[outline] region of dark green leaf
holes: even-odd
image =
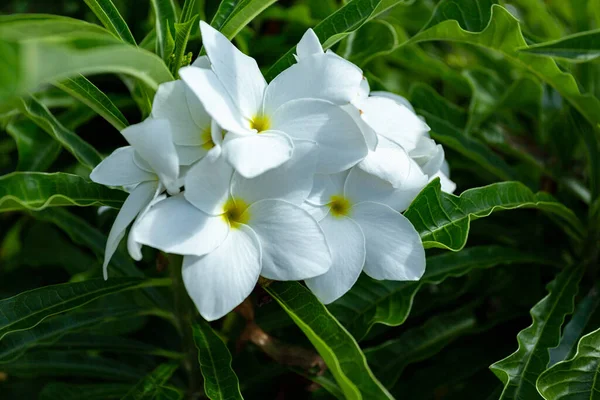
[[[600,328],[583,337],[580,341],[578,346],[576,355],[570,360],[561,362],[542,373],[537,381],[537,388],[542,395],[547,400],[597,400],[600,396]]]
[[[174,25],[177,21],[175,7],[173,0],[151,0],[155,16],[155,24],[157,35],[157,40],[156,44],[157,48],[157,54],[166,62],[171,54],[173,47],[174,29]]]
[[[18,171],[46,171],[56,159],[62,150],[62,146],[55,140],[32,122],[28,120],[22,120],[17,122],[8,124],[6,132],[13,137],[17,145],[19,157],[17,168]]]
[[[111,0],[83,0],[94,13],[105,27],[112,33],[123,41],[132,45],[136,45],[136,42],[128,26]]]
[[[595,128],[590,125],[578,112],[571,110],[568,116],[568,125],[575,133],[579,135],[585,145],[585,148],[588,160],[589,184],[591,195],[591,200],[593,201],[599,198],[600,194],[600,135],[599,126]]]
[[[570,60],[576,62],[586,62],[600,57],[600,30],[594,30],[592,31],[580,32],[575,34],[563,37],[557,40],[536,44],[525,48],[519,49],[525,52],[557,58]]]
[[[264,10],[278,0],[242,0],[235,3],[235,7],[232,12],[229,13],[226,19],[218,29],[230,40],[236,36],[244,27]],[[224,0],[229,4],[228,9],[233,2],[228,0]]]
[[[85,393],[85,400],[117,400],[127,393],[130,388],[129,384],[118,384],[114,383],[102,384],[95,384],[75,385],[57,382],[46,385],[40,394],[39,400],[81,400],[82,393]]]
[[[315,347],[329,368],[347,399],[388,399],[392,398],[386,389],[380,384],[371,371],[361,350],[356,341],[311,292],[297,282],[274,282],[264,288],[282,307],[286,311]]]
[[[154,371],[139,381],[122,399],[125,400],[150,400],[154,399],[160,387],[166,383],[177,369],[179,365],[175,364],[161,364]]]
[[[447,20],[457,20],[463,29],[472,32],[480,32],[486,28],[487,24],[491,17],[491,13],[492,5],[498,4],[498,0],[479,0],[473,1],[469,0],[465,1],[455,0],[442,0],[436,8],[431,19],[423,29],[425,30]]]
[[[506,358],[493,364],[490,368],[502,382],[505,385],[499,400],[520,399],[534,400],[540,398],[535,385],[540,374],[547,368],[550,359],[549,350],[559,344],[561,328],[566,316],[572,313],[574,308],[574,298],[578,291],[578,286],[583,274],[584,268],[578,267],[571,267],[563,270],[549,286],[549,294],[531,309],[532,325],[518,333],[517,340],[519,345],[517,351]]]
[[[196,11],[196,0],[185,0],[182,10],[179,22],[183,23],[187,22],[196,16],[197,16]]]
[[[207,397],[212,400],[242,399],[238,379],[231,367],[231,355],[222,339],[217,335],[206,321],[202,320],[192,326],[193,335],[196,346],[198,349],[198,360],[204,380],[204,389]]]
[[[210,23],[212,27],[220,31],[227,20],[233,13],[236,7],[242,0],[222,0],[220,3],[218,8]]]
[[[389,23],[383,20],[374,20],[366,23],[350,36],[344,57],[359,66],[365,65],[372,59],[380,55],[388,53],[398,45],[398,36],[393,26]]]

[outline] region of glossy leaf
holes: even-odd
[[[155,16],[155,24],[157,35],[157,39],[156,43],[157,53],[166,62],[172,51],[174,43],[173,41],[175,36],[174,25],[177,21],[175,7],[173,0],[151,0]]]
[[[169,284],[168,280],[142,280],[138,278],[114,278],[107,281],[96,279],[81,282],[52,285],[34,289],[0,301],[0,340],[9,333],[32,328],[48,317],[56,314],[82,306],[92,301],[107,295],[116,293],[126,290],[132,290],[150,286],[164,285]]]
[[[315,347],[329,368],[347,399],[391,399],[392,397],[376,378],[371,371],[361,350],[356,341],[349,333],[331,314],[325,307],[308,289],[296,282],[274,282],[264,288],[282,307],[300,328]]]
[[[251,21],[268,7],[278,0],[242,0],[235,2],[235,8],[228,15],[224,22],[220,25],[219,29],[227,38],[232,39]],[[234,2],[229,0],[225,0],[223,3],[233,4]]]
[[[83,392],[87,400],[120,400],[128,391],[131,385],[118,383],[98,384],[90,384],[76,385],[57,382],[46,385],[40,394],[39,400],[80,400]]]
[[[566,36],[556,40],[537,44],[521,49],[523,51],[529,53],[563,59],[575,62],[585,62],[593,60],[600,57],[600,30],[594,30],[592,31],[580,32],[572,35]]]
[[[380,55],[388,53],[398,45],[398,36],[393,26],[388,22],[384,20],[374,20],[366,23],[350,36],[344,57],[360,67],[366,64],[372,59]]]
[[[62,146],[55,140],[30,120],[22,120],[9,124],[6,128],[6,132],[13,137],[17,145],[19,159],[17,166],[17,171],[44,171],[48,169],[56,159],[62,150]]]
[[[106,28],[112,33],[123,41],[132,45],[136,45],[136,42],[128,26],[111,0],[84,0],[87,5]]]
[[[198,350],[198,360],[202,374],[204,378],[204,390],[207,397],[212,400],[241,399],[243,398],[240,392],[239,381],[231,366],[232,359],[227,347],[221,338],[217,335],[206,321],[202,320],[191,326],[195,343]]]
[[[127,197],[127,193],[92,182],[77,175],[62,173],[16,172],[0,177],[0,212],[12,211],[25,209],[38,211],[51,206],[68,206],[73,205],[80,206],[103,205],[111,207],[119,207]]]
[[[552,266],[557,261],[537,254],[526,253],[512,248],[497,246],[481,246],[468,248],[456,253],[449,253],[428,257],[426,271],[420,281],[412,282],[378,281],[363,275],[348,293],[329,307],[331,311],[358,340],[363,339],[374,324],[379,323],[391,326],[397,326],[403,324],[410,313],[414,297],[422,286],[428,284],[438,284],[451,277],[460,277],[476,269],[490,268],[499,265],[517,263],[547,264]]]
[[[143,378],[121,399],[124,400],[150,400],[155,399],[156,394],[160,390],[159,388],[167,382],[178,368],[178,364],[161,364],[154,371]]]
[[[578,291],[578,286],[583,274],[584,269],[580,267],[570,267],[563,270],[549,286],[549,294],[531,309],[533,324],[519,333],[517,339],[519,346],[517,351],[506,358],[497,362],[489,367],[505,386],[499,400],[522,399],[539,399],[540,397],[535,386],[536,381],[541,373],[547,368],[550,359],[549,350],[559,344],[561,328],[566,316],[572,313],[574,308],[574,298]]]
[[[498,4],[498,0],[480,0],[476,1],[442,0],[435,9],[431,19],[427,24],[424,29],[425,30],[449,19],[454,19],[458,21],[461,27],[465,30],[473,32],[480,32],[484,30],[491,16],[492,5]]]
[[[121,112],[105,94],[101,91],[91,82],[86,78],[81,75],[56,83],[56,86],[73,96],[88,106],[114,126],[117,130],[121,131],[129,125],[126,119]]]
[[[537,381],[537,387],[542,396],[547,400],[597,400],[600,396],[600,328],[583,337],[579,342],[575,356],[569,360],[561,362],[555,365],[541,374]]]
[[[405,213],[421,236],[425,249],[434,247],[457,251],[465,246],[468,237],[470,221],[488,216],[495,211],[525,208],[536,208],[557,216],[565,223],[564,229],[576,237],[582,237],[584,231],[581,223],[572,211],[549,195],[542,192],[535,194],[520,182],[504,182],[467,190],[458,196],[442,192],[438,178],[427,185],[412,203]]]
[[[234,11],[237,6],[242,0],[222,0],[220,3],[218,8],[210,23],[212,27],[220,31],[227,20],[232,15]]]

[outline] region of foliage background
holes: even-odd
[[[103,245],[117,210],[98,211],[97,205],[120,206],[123,193],[99,189],[85,179],[97,158],[126,143],[116,129],[122,121],[113,104],[129,124],[145,118],[152,89],[107,64],[87,77],[109,100],[87,85],[87,91],[69,91],[55,79],[34,80],[36,70],[66,70],[76,54],[114,44],[105,34],[61,33],[45,26],[37,37],[26,18],[16,22],[25,27],[17,36],[9,30],[14,13],[48,13],[101,24],[90,5],[112,3],[92,0],[7,0],[0,5],[0,257],[0,397],[8,399],[69,399],[166,398],[239,398],[239,389],[246,399],[363,398],[454,399],[598,399],[600,299],[597,282],[600,215],[599,117],[600,69],[595,59],[600,53],[600,0],[441,0],[302,0],[278,2],[259,0],[196,1],[188,14],[218,24],[216,16],[239,16],[228,26],[237,46],[256,59],[270,78],[286,61],[279,60],[311,26],[326,45],[363,68],[373,90],[388,90],[407,97],[432,128],[432,137],[444,145],[458,193],[466,192],[460,199],[439,192],[436,181],[425,189],[407,212],[428,247],[428,271],[422,283],[377,282],[363,276],[353,290],[326,310],[298,284],[276,284],[255,290],[250,305],[209,326],[193,313],[178,282],[174,259],[144,248],[144,261],[135,265],[120,251],[110,266],[115,275],[135,277],[100,281]],[[143,51],[121,43],[114,64],[125,64],[126,53],[163,51],[152,34],[173,5],[177,16],[185,5],[167,0],[112,0]],[[194,19],[185,53],[199,54],[202,45]],[[167,69],[133,57],[137,71],[150,71],[153,80]],[[53,40],[70,40],[68,57],[51,56]],[[23,49],[38,42],[45,56],[30,63]],[[29,174],[21,171],[57,172],[82,176]],[[230,352],[239,384],[227,363]],[[317,350],[330,367],[324,372]],[[185,28],[167,24],[176,34]]]

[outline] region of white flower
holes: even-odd
[[[305,280],[307,285],[324,303],[333,302],[349,290],[356,281],[363,270],[372,278],[380,280],[419,280],[425,270],[425,252],[419,235],[408,219],[397,211],[382,203],[364,199],[364,190],[372,186],[371,180],[379,180],[374,176],[365,173],[357,167],[349,171],[337,174],[317,176],[314,188],[305,206],[318,220],[323,230],[332,254],[332,266],[326,274]],[[357,172],[362,173],[357,180],[353,175]]]
[[[183,80],[198,97],[210,116],[227,132],[222,142],[222,155],[243,177],[252,178],[281,165],[292,157],[295,140],[310,140],[317,143],[318,162],[317,171],[323,173],[333,173],[342,171],[358,163],[367,153],[366,144],[358,126],[337,104],[346,104],[356,97],[362,77],[360,71],[347,62],[336,57],[323,57],[319,55],[294,65],[283,72],[267,85],[254,59],[243,54],[220,33],[206,23],[200,22],[202,37],[211,65],[211,69],[198,68],[193,66],[182,68],[179,73]]]
[[[126,229],[138,215],[143,215],[146,210],[165,188],[172,194],[179,192],[180,181],[178,181],[179,167],[178,156],[171,138],[171,129],[168,120],[149,118],[143,122],[128,127],[121,132],[130,145],[117,149],[94,168],[89,177],[95,182],[109,186],[134,187],[120,210],[110,231],[106,246],[103,267],[104,278],[107,279],[107,266],[125,233]],[[134,236],[130,234],[128,241],[128,249],[131,257],[137,260],[141,259],[141,249]]]
[[[308,212],[299,207],[310,192],[317,162],[315,144],[307,141],[297,141],[293,158],[282,166],[253,179],[247,179],[236,173],[222,157],[205,157],[199,162],[197,187],[186,188],[185,195],[174,196],[160,202],[151,208],[135,227],[136,238],[142,243],[167,252],[184,255],[183,278],[187,290],[203,317],[209,320],[220,318],[239,304],[251,293],[260,275],[276,280],[297,280],[317,276],[326,272],[331,264],[331,255],[321,228]]]

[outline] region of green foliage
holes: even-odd
[[[524,51],[535,54],[550,56],[554,58],[566,59],[575,62],[583,62],[590,61],[600,56],[600,46],[597,44],[600,39],[600,31],[596,30],[594,31],[582,32],[559,39],[530,46],[523,49]]]

